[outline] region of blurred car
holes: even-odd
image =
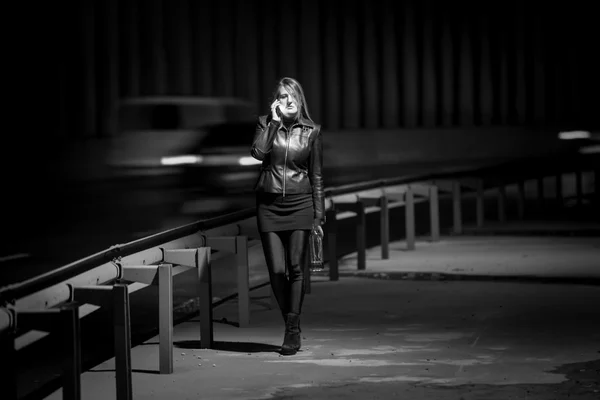
[[[235,98],[179,97],[143,97],[123,100],[119,106],[119,131],[117,137],[113,138],[106,159],[112,180],[126,182],[128,192],[138,187],[145,198],[171,204],[178,203],[176,215],[193,215],[197,217],[204,217],[249,206],[254,183],[258,177],[259,162],[250,157],[250,148],[255,129],[256,117],[251,103]]]
[[[251,189],[251,181],[257,177],[257,162],[248,155],[255,126],[255,116],[250,103],[234,98],[158,97],[142,98],[125,100],[120,104],[119,120],[120,132],[114,141],[107,161],[116,176],[140,177],[151,176],[171,176],[181,178],[180,183],[187,188],[224,192],[238,190]]]

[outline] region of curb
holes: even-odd
[[[393,280],[416,281],[473,281],[506,282],[540,283],[561,284],[579,284],[596,286],[600,286],[600,277],[550,277],[530,275],[504,275],[506,276],[491,275],[457,274],[429,272],[357,272],[339,271],[339,277],[351,277],[371,279]],[[313,276],[319,276],[328,277],[328,270],[313,272]]]
[[[600,237],[600,229],[593,228],[587,229],[568,230],[566,229],[543,229],[539,230],[533,229],[500,229],[470,228],[465,228],[463,227],[460,235],[450,233],[449,236],[457,237],[465,235],[478,236],[540,236],[544,237],[548,236],[569,237]]]

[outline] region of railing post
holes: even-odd
[[[59,326],[62,345],[66,355],[63,366],[63,399],[81,399],[81,382],[80,378],[81,372],[81,341],[79,311],[79,304],[71,303],[60,307],[60,311],[59,315],[60,321]]]
[[[415,250],[415,225],[414,202],[414,192],[411,186],[408,186],[405,195],[405,231],[407,246],[407,250]]]
[[[379,198],[380,214],[380,230],[381,252],[381,259],[389,259],[389,215],[388,200],[387,196],[383,195]]]
[[[211,266],[210,255],[210,247],[202,247],[197,249],[196,258],[197,256],[198,286],[200,325],[200,335],[201,339],[200,344],[201,348],[213,348],[213,327],[212,288]]]
[[[80,382],[81,368],[81,343],[79,309],[79,305],[75,303],[69,303],[62,306],[58,309],[48,309],[40,311],[28,311],[18,312],[17,319],[17,326],[24,329],[34,329],[49,332],[57,332],[65,355],[62,371],[62,376],[63,386],[62,391],[64,400],[79,400],[81,397],[81,386]],[[12,352],[15,356],[14,340]]]
[[[173,293],[172,286],[173,277],[171,264],[161,264],[158,268],[159,313],[159,372],[162,374],[169,374],[173,373]]]
[[[125,284],[116,284],[112,286],[106,285],[93,285],[89,286],[73,287],[73,299],[78,302],[83,303],[87,303],[99,306],[107,306],[112,308],[113,322],[113,332],[116,378],[116,398],[119,400],[132,400],[131,352],[130,311],[128,286]]]
[[[430,220],[431,241],[435,242],[439,241],[440,236],[439,229],[439,211],[438,188],[436,185],[431,185],[429,191]]]
[[[192,249],[163,249],[163,262],[176,265],[180,265],[196,269],[197,277],[197,291],[200,325],[200,348],[212,348],[213,344],[213,329],[212,292],[211,261],[211,247],[206,246]],[[205,238],[205,245],[207,243],[209,238]]]
[[[504,185],[505,184],[500,184],[500,186],[498,186],[498,204],[497,202],[498,210],[498,218],[499,222],[505,222],[506,220],[506,189]]]
[[[518,217],[521,221],[522,220],[524,219],[525,209],[525,183],[523,180],[519,180],[517,184],[517,211]]]
[[[453,232],[456,234],[462,234],[462,226],[461,203],[461,189],[459,181],[454,181],[452,185],[453,214]]]
[[[356,218],[356,232],[357,254],[357,270],[366,270],[366,224],[365,205],[359,198],[355,204]]]
[[[483,227],[484,223],[485,216],[484,205],[484,183],[482,179],[477,179],[476,208],[476,221],[477,227]]]
[[[163,263],[158,265],[120,265],[121,271],[122,279],[129,281],[142,283],[149,285],[158,285],[159,343],[159,372],[162,374],[169,374],[173,372],[173,313],[172,264]]]
[[[79,312],[79,304],[71,303],[60,307],[60,326],[62,342],[66,357],[63,368],[63,386],[68,392],[62,397],[66,399],[79,399],[81,395],[81,385],[80,381],[81,369],[81,336]]]
[[[0,373],[6,380],[7,384],[5,388],[5,395],[11,400],[16,400],[18,397],[18,380],[17,355],[15,339],[16,339],[14,329],[10,328],[0,334],[0,353],[2,356],[0,359]]]
[[[248,245],[248,238],[245,236],[237,236],[236,239],[237,283],[238,291],[238,304],[239,326],[242,327],[248,327],[250,323],[250,309],[249,274]]]
[[[117,284],[113,286],[113,313],[114,335],[115,363],[116,368],[117,396],[117,400],[129,400],[133,398],[132,393],[131,348],[130,313],[128,286],[124,284]]]
[[[329,277],[330,281],[335,281],[339,280],[339,275],[337,253],[337,214],[335,208],[335,204],[332,204],[332,207],[326,211],[326,226],[328,246],[329,268]]]
[[[210,236],[206,238],[206,245],[216,250],[234,254],[238,300],[238,307],[239,327],[246,327],[249,325],[250,317],[249,261],[248,256],[248,236],[234,236],[212,237]]]

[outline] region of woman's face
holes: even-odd
[[[278,98],[280,104],[280,109],[284,117],[289,118],[294,118],[298,115],[299,111],[299,104],[298,100],[283,87],[279,87]]]

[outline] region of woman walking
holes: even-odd
[[[251,151],[253,157],[262,161],[261,172],[255,188],[256,193],[257,221],[270,278],[271,287],[280,308],[285,324],[285,332],[280,354],[293,356],[300,348],[300,318],[305,290],[304,277],[307,268],[309,235],[313,228],[322,232],[321,226],[324,222],[324,204],[322,170],[322,144],[320,128],[310,117],[303,90],[299,82],[286,76],[278,82],[274,92],[270,113],[259,117]]]

